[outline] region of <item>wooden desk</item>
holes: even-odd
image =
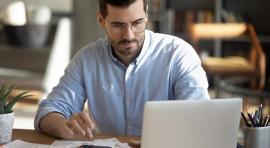
[[[52,144],[54,140],[60,140],[58,139],[44,134],[36,131],[34,130],[18,129],[14,129],[13,131],[13,135],[12,140],[18,140],[16,139],[22,140],[28,142],[42,144]],[[139,137],[125,136],[121,136],[103,135],[94,135],[94,138],[92,139],[98,139],[111,138],[115,137],[116,138],[120,141],[122,142],[129,143],[131,139],[132,140],[139,140]],[[86,140],[90,140],[86,138],[78,138],[76,139],[70,139],[73,140],[81,140],[79,141]],[[135,148],[136,148],[136,146],[131,146]],[[137,147],[138,148],[138,145]]]

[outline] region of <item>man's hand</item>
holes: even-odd
[[[81,113],[76,113],[72,115],[70,119],[66,121],[64,126],[69,130],[71,137],[75,136],[76,137],[86,136],[85,135],[89,138],[92,138],[93,136],[92,132],[94,129],[94,124],[87,113],[83,112],[79,112]]]
[[[92,138],[93,136],[92,132],[94,129],[94,124],[87,113],[82,112],[78,113],[75,113],[67,120],[62,114],[53,112],[47,115],[40,121],[40,126],[41,130],[50,135],[66,139],[74,138],[78,137],[87,136],[88,138]]]

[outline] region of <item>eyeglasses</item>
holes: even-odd
[[[127,27],[129,27],[129,24],[127,23],[121,23],[115,22],[117,23],[112,23],[109,25],[110,29],[111,32],[116,35],[122,34],[125,30],[126,32]],[[146,27],[147,22],[145,21],[136,21],[130,24],[131,30],[135,33],[140,33],[144,31]]]

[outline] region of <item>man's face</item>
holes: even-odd
[[[111,5],[107,5],[107,10],[108,14],[106,18],[100,17],[99,21],[101,25],[106,31],[108,38],[110,41],[117,54],[121,56],[129,56],[133,57],[138,54],[142,47],[144,39],[144,29],[146,29],[142,26],[145,26],[147,21],[147,16],[144,10],[144,7],[143,0],[138,0],[132,4],[128,7],[122,8],[119,7],[115,7]]]

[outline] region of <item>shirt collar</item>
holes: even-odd
[[[145,37],[142,49],[140,53],[134,61],[136,65],[141,61],[145,54],[149,46],[150,42],[150,35],[148,30],[145,30]]]
[[[108,40],[107,48],[108,46],[110,56],[112,57],[113,61],[117,63],[122,65],[122,64],[115,56],[113,52],[113,49],[109,41]]]

